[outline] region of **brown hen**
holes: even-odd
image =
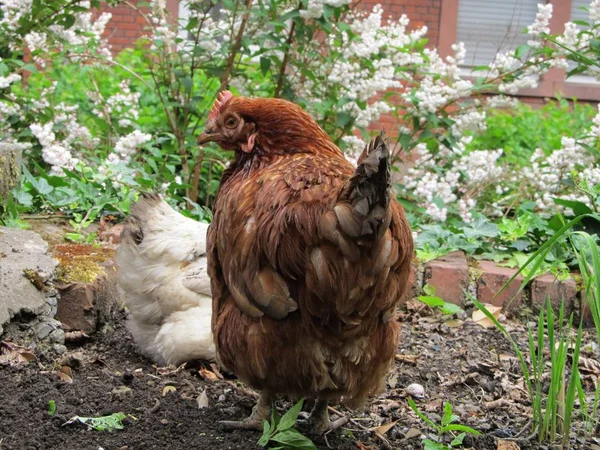
[[[261,392],[260,400],[247,420],[227,425],[261,429],[261,420],[268,417],[271,401],[277,393],[293,397],[312,397],[317,399],[311,417],[319,433],[330,428],[327,403],[341,401],[351,407],[357,407],[382,388],[397,347],[398,325],[395,319],[396,308],[406,287],[413,250],[412,236],[402,208],[391,195],[390,160],[387,146],[381,135],[370,142],[359,159],[356,169],[346,160],[342,152],[308,114],[298,106],[280,99],[254,99],[234,96],[225,90],[216,101],[199,143],[214,141],[224,148],[235,150],[235,160],[223,175],[208,233],[208,267],[213,297],[212,328],[219,361],[243,381]]]

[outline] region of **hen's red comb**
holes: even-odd
[[[232,92],[226,90],[219,93],[217,98],[215,101],[211,111],[208,117],[209,120],[216,120],[220,114],[223,107],[233,96]]]

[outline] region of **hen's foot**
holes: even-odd
[[[258,402],[253,408],[251,415],[245,419],[240,421],[219,421],[220,425],[229,430],[250,430],[263,431],[263,420],[268,420],[271,412],[271,396],[263,392],[260,395]]]
[[[309,423],[316,434],[324,434],[327,432],[340,428],[348,422],[349,418],[345,416],[330,422],[327,401],[323,400],[317,400],[317,401],[311,412]]]

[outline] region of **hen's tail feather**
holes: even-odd
[[[358,161],[358,166],[346,185],[334,210],[339,224],[345,234],[354,238],[371,235],[377,238],[381,238],[388,228],[391,218],[389,208],[391,193],[391,161],[390,154],[383,132],[368,143]]]

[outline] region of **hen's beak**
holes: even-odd
[[[215,125],[212,121],[208,121],[205,126],[204,132],[199,135],[197,139],[198,145],[202,145],[209,142],[219,141],[221,137],[221,134],[215,131]]]
[[[203,133],[199,135],[197,141],[198,145],[202,145],[209,142],[218,141],[220,136],[218,133],[209,133],[203,132]]]

